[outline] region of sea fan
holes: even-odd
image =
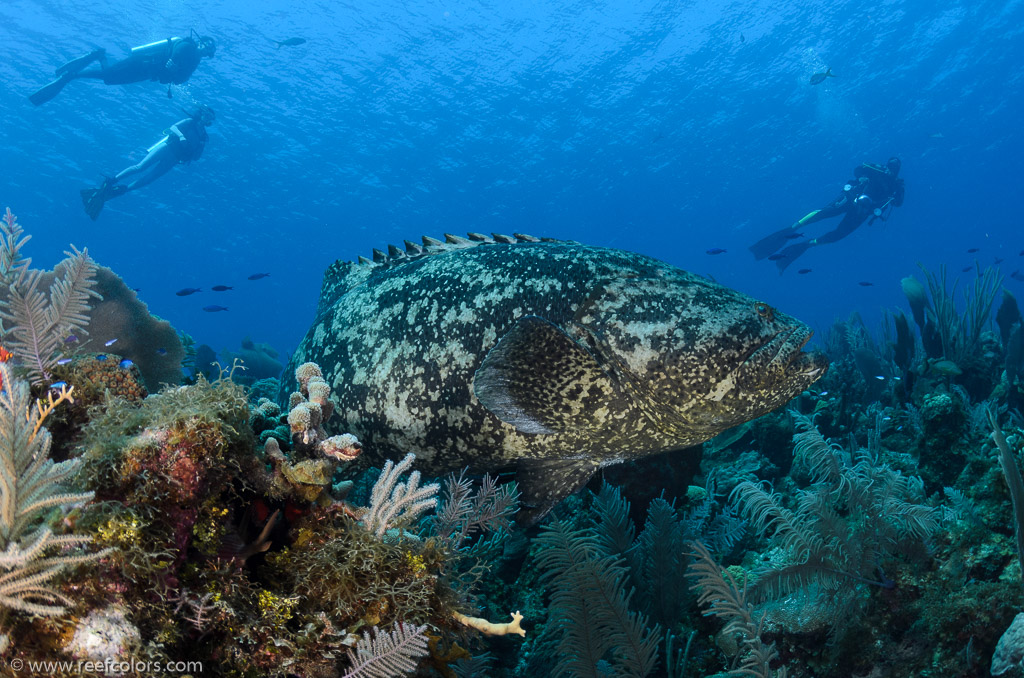
[[[375,636],[364,631],[363,638],[356,643],[356,652],[349,651],[349,656],[352,662],[352,669],[344,674],[343,678],[394,678],[410,674],[415,670],[418,658],[428,655],[427,639],[423,632],[427,625],[419,626],[396,622],[393,631],[385,632],[375,628]]]
[[[92,289],[96,266],[86,250],[80,251],[72,247],[73,253],[66,251],[67,257],[54,271],[55,278],[47,295],[38,288],[43,272],[22,270],[21,274],[10,286],[8,299],[0,301],[0,319],[14,323],[3,331],[4,344],[27,370],[32,384],[45,385],[49,383],[51,371],[59,358],[64,340],[70,335],[83,332],[88,322],[89,300],[101,296]]]

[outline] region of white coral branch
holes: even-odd
[[[379,538],[384,536],[387,530],[399,524],[411,522],[424,512],[436,506],[436,495],[440,485],[434,484],[419,486],[420,476],[418,471],[411,472],[407,483],[398,483],[400,476],[411,467],[416,457],[410,452],[403,460],[396,464],[389,460],[386,464],[371,493],[370,505],[362,521],[365,526]]]

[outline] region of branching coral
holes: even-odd
[[[853,454],[825,440],[807,416],[795,415],[799,433],[794,436],[796,457],[809,468],[813,482],[811,487],[799,491],[795,509],[788,508],[780,496],[771,489],[748,481],[738,484],[730,497],[738,502],[752,526],[779,546],[784,554],[782,563],[770,564],[757,572],[756,592],[763,597],[775,597],[817,584],[819,594],[835,600],[841,592],[849,592],[859,584],[892,587],[881,570],[884,562],[898,553],[913,555],[940,526],[941,511],[924,503],[923,483],[919,478],[906,476],[875,459],[868,451],[860,450]]]
[[[410,523],[423,513],[437,505],[435,496],[439,489],[438,484],[419,485],[420,475],[418,471],[412,471],[406,483],[399,483],[400,476],[410,468],[415,459],[415,455],[410,453],[397,464],[391,461],[387,461],[381,474],[372,491],[370,505],[362,521],[366,528],[380,538],[390,529]]]
[[[108,552],[92,554],[66,550],[90,542],[90,537],[70,534],[56,535],[42,518],[52,508],[66,508],[92,500],[93,492],[64,493],[60,486],[75,472],[78,465],[74,460],[55,463],[49,457],[51,440],[49,432],[42,426],[47,416],[60,404],[71,399],[71,390],[64,386],[55,397],[52,391],[47,401],[32,405],[28,385],[22,381],[14,379],[8,366],[0,363],[4,389],[0,393],[0,571],[0,607],[43,616],[59,616],[72,601],[48,584],[54,577],[71,566],[97,559]],[[57,549],[61,550],[60,555],[46,555]]]
[[[694,580],[692,587],[698,594],[698,602],[707,609],[707,614],[714,615],[727,623],[722,633],[739,636],[743,649],[740,667],[731,674],[754,678],[785,678],[787,672],[785,668],[776,673],[770,669],[770,663],[779,655],[773,644],[765,644],[761,638],[765,619],[765,615],[755,622],[752,603],[748,603],[746,582],[740,587],[730,572],[722,570],[706,548],[699,542],[692,542],[694,560],[687,576]]]
[[[43,385],[49,382],[51,373],[61,355],[65,340],[76,333],[83,333],[88,322],[89,300],[100,295],[91,289],[94,284],[95,264],[89,256],[87,250],[79,251],[73,247],[73,253],[67,252],[67,258],[55,269],[61,272],[51,286],[48,295],[39,289],[42,272],[37,270],[27,271],[10,285],[8,298],[0,300],[0,319],[14,323],[3,334],[6,345],[27,370],[33,383]]]
[[[963,292],[963,315],[957,311],[956,293],[959,280],[949,286],[945,266],[941,266],[937,275],[922,267],[930,296],[930,303],[924,305],[923,292],[920,285],[915,286],[904,280],[904,291],[908,294],[916,319],[921,326],[921,315],[924,320],[921,330],[925,348],[929,347],[932,333],[937,336],[942,356],[962,366],[980,347],[982,333],[990,323],[991,311],[1002,282],[1002,277],[997,268],[988,267],[983,270],[979,268],[973,286]]]
[[[353,666],[351,670],[344,674],[343,678],[388,678],[409,674],[415,670],[417,660],[427,654],[427,639],[424,633],[426,626],[418,626],[396,622],[393,631],[387,632],[377,629],[374,636],[364,632],[363,637],[357,644],[355,653],[348,652]]]
[[[518,509],[519,493],[514,482],[499,486],[495,478],[489,474],[485,474],[476,493],[472,493],[472,482],[461,472],[458,476],[451,474],[445,482],[441,505],[431,522],[431,527],[434,534],[449,545],[452,550],[458,549],[468,537],[478,531],[509,529],[511,525],[511,519]]]

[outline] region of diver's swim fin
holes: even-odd
[[[102,210],[105,201],[103,196],[104,188],[92,189],[85,189],[81,190],[81,194],[83,205],[87,214],[93,221],[97,220],[99,215]]]
[[[28,97],[34,105],[38,106],[48,101],[57,96],[67,83],[74,78],[68,74],[63,74],[55,80],[35,92]]]
[[[768,235],[748,248],[753,254],[756,260],[762,260],[774,253],[794,238],[795,231],[793,227],[788,227]]]
[[[105,50],[101,48],[65,63],[55,71],[55,75],[59,77],[66,73],[72,76],[77,74],[94,61],[103,59],[105,56]]]
[[[793,244],[779,252],[779,257],[774,261],[781,275],[791,263],[803,254],[812,246],[814,241],[804,242]]]

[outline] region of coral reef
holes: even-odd
[[[116,357],[115,364],[124,357],[132,360],[137,367],[148,390],[155,392],[165,385],[177,386],[182,381],[182,363],[185,357],[185,349],[177,332],[167,321],[152,315],[147,307],[116,273],[104,266],[97,266],[95,290],[103,297],[90,303],[87,337],[83,337],[77,350],[101,353]],[[107,346],[112,339],[117,342]]]
[[[34,393],[23,379],[24,351],[0,371],[0,650],[7,660],[65,659],[126,665],[123,675],[143,676],[145,662],[200,661],[210,675],[323,677],[620,675],[677,678],[688,674],[836,678],[1014,675],[1022,652],[1024,480],[1018,466],[1024,447],[1020,311],[1007,293],[991,324],[999,277],[982,270],[963,298],[943,274],[903,281],[910,309],[891,313],[880,338],[857,316],[835,323],[824,344],[834,364],[826,377],[788,406],[714,438],[703,446],[619,466],[567,500],[535,531],[514,530],[519,498],[515,485],[464,471],[441,479],[422,478],[412,454],[373,468],[353,436],[327,436],[337,405],[316,364],[300,365],[287,406],[274,402],[278,381],[219,365],[184,386],[150,389],[139,364],[122,364],[116,355],[60,345]],[[17,253],[25,240],[11,214],[0,256],[0,276],[28,276],[28,262]],[[143,351],[149,329],[91,330],[92,350],[106,336]]]
[[[71,389],[66,386],[50,392],[46,401],[32,403],[27,383],[14,378],[9,367],[0,362],[0,373],[4,387],[0,394],[0,571],[0,652],[7,647],[10,635],[8,624],[11,612],[47,617],[60,616],[72,602],[71,597],[59,590],[54,580],[65,571],[80,564],[91,562],[109,554],[107,550],[91,553],[80,551],[79,547],[92,541],[88,535],[67,533],[51,524],[51,511],[58,510],[55,522],[61,522],[60,514],[93,499],[93,492],[68,493],[61,487],[76,471],[79,462],[72,460],[56,463],[49,456],[51,441],[50,434],[43,425],[48,415],[63,403],[72,400]]]
[[[0,330],[0,337],[36,386],[50,384],[62,359],[90,350],[115,357],[114,364],[127,357],[136,365],[149,389],[154,391],[164,384],[177,385],[181,380],[181,366],[184,350],[178,335],[168,322],[151,316],[147,308],[117,275],[108,268],[99,266],[83,251],[74,250],[50,272],[29,269],[30,259],[23,258],[20,249],[29,240],[9,209],[0,227],[0,295],[0,317],[12,324]]]
[[[30,261],[21,257],[19,249],[28,239],[21,236],[22,230],[8,208],[0,233],[0,249],[6,272],[5,285],[0,286],[0,319],[11,324],[0,332],[0,336],[35,385],[47,385],[51,380],[51,374],[70,338],[86,332],[90,300],[100,296],[94,289],[96,266],[89,256],[87,250],[66,252],[67,258],[57,266],[51,274],[28,268]],[[46,295],[41,288],[49,289]]]
[[[221,355],[222,361],[229,365],[238,359],[246,368],[245,372],[236,379],[241,383],[249,385],[259,380],[279,377],[285,367],[279,359],[280,355],[277,350],[268,344],[255,342],[252,338],[247,336],[242,339],[240,348],[236,351],[222,350]]]
[[[454,661],[471,656],[457,644],[476,630],[520,632],[519,622],[494,628],[472,620],[471,591],[489,569],[486,559],[507,535],[518,494],[488,478],[476,493],[464,478],[447,488],[443,514],[421,519],[435,504],[438,485],[420,485],[411,456],[376,477],[368,509],[344,503],[334,473],[339,461],[359,453],[352,437],[324,435],[313,418],[296,428],[286,451],[269,437],[261,454],[250,420],[287,421],[287,416],[265,402],[250,408],[248,393],[225,373],[220,380],[170,388],[143,398],[108,390],[77,435],[77,458],[58,464],[45,460],[46,429],[38,427],[42,417],[69,398],[69,386],[46,402],[37,419],[7,418],[37,437],[27,451],[47,482],[73,482],[75,493],[47,495],[28,512],[94,500],[64,519],[82,536],[51,534],[49,525],[32,522],[36,531],[10,542],[4,555],[16,572],[0,582],[0,599],[12,615],[2,628],[4,645],[26,660],[59,657],[131,667],[123,674],[146,675],[134,667],[174,661],[199,661],[217,675],[402,676],[423,663],[447,677]],[[329,390],[308,365],[295,407],[330,416]],[[10,413],[27,408],[28,388],[2,367]],[[63,570],[100,558],[97,577],[57,577]],[[83,355],[63,367],[83,381],[97,358]],[[100,554],[44,553],[52,544],[68,548],[92,540]],[[52,621],[40,624],[21,612],[51,615]],[[33,580],[20,594],[19,571]]]

